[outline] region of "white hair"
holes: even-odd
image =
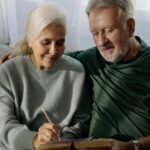
[[[26,26],[25,34],[23,40],[19,41],[16,45],[14,49],[19,49],[19,51],[22,55],[22,53],[30,53],[30,49],[28,43],[28,41],[32,40],[38,37],[38,36],[41,32],[44,29],[49,25],[54,24],[58,24],[64,26],[65,30],[66,29],[67,21],[67,11],[62,6],[58,4],[53,2],[50,2],[39,6],[34,9],[33,9],[28,18]]]
[[[109,7],[115,7],[119,9],[120,11],[121,18],[122,17],[126,19],[131,18],[129,17],[133,18],[134,14],[134,10],[133,5],[131,1],[132,0],[89,0],[88,4],[86,8],[86,12],[89,17],[89,15],[92,9],[100,8]]]
[[[65,9],[60,5],[59,5],[56,3],[50,2],[52,3],[47,3],[43,5],[41,5],[32,11],[28,19],[26,27],[26,31],[27,39],[29,40],[34,38],[37,37],[42,30],[49,25],[54,23],[57,24],[63,25],[66,28],[67,17],[66,16],[67,14]]]

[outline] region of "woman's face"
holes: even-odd
[[[42,70],[48,70],[53,67],[58,60],[62,55],[64,51],[65,47],[64,42],[65,44],[65,36],[66,32],[65,27],[61,25],[51,24],[52,25],[48,25],[45,29],[44,28],[37,38],[33,40],[28,42],[29,46],[32,50],[33,51],[31,55],[31,59],[34,65],[38,68]]]

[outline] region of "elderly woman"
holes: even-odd
[[[90,117],[91,102],[85,84],[85,73],[81,64],[76,60],[68,56],[64,56],[63,53],[65,48],[64,43],[65,43],[66,25],[66,12],[62,7],[54,3],[50,3],[45,5],[42,5],[33,10],[28,19],[26,30],[25,38],[17,44],[17,49],[19,48],[23,53],[27,53],[28,55],[16,57],[5,63],[0,66],[0,149],[7,150],[20,150],[37,148],[39,144],[48,142],[62,138],[79,138],[87,136],[86,130]],[[41,109],[42,107],[46,110],[52,122],[46,123],[46,119]]]

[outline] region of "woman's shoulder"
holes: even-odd
[[[12,58],[9,60],[8,60],[2,64],[0,65],[0,69],[3,70],[8,70],[9,68],[9,70],[18,68],[19,67],[22,65],[24,60],[28,58],[25,58],[28,56],[17,56],[13,58]]]
[[[80,71],[84,71],[84,68],[81,62],[69,56],[65,55],[64,54],[61,58],[60,64],[61,63],[60,65],[62,66],[63,64],[65,68],[66,67],[73,70]]]

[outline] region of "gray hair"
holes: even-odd
[[[89,16],[90,13],[92,9],[100,8],[109,7],[114,7],[118,8],[121,12],[122,17],[127,19],[129,18],[133,18],[134,14],[134,10],[133,5],[131,1],[132,0],[89,0],[86,10],[87,15]]]
[[[18,50],[22,53],[27,53],[31,50],[30,49],[28,45],[28,41],[31,40],[35,39],[39,35],[41,31],[49,25],[52,24],[58,24],[64,26],[66,30],[67,18],[67,13],[65,9],[60,5],[56,3],[52,2],[51,2],[39,6],[32,11],[29,16],[27,21],[25,35],[22,41],[18,42],[16,45],[16,49],[20,49]]]

